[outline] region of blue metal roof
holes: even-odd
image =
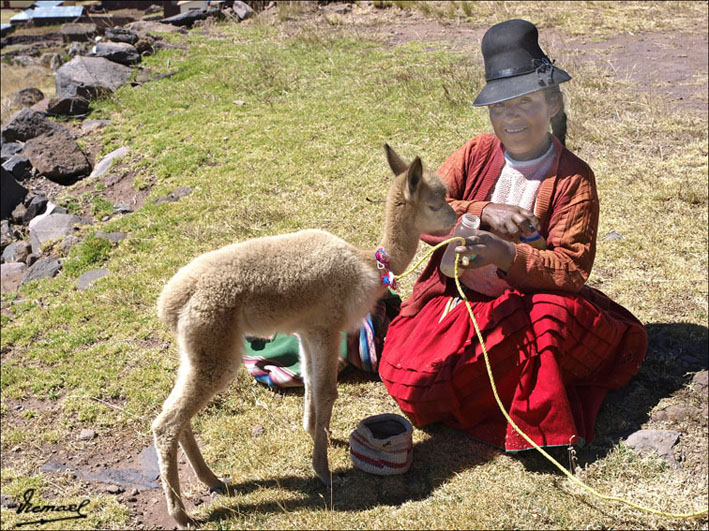
[[[63,18],[74,19],[82,16],[84,7],[82,6],[56,6],[54,7],[38,7],[33,9],[29,9],[17,14],[10,19],[10,23],[26,21],[33,19]]]
[[[57,7],[63,4],[63,0],[39,0],[35,2],[34,2],[33,6],[38,7]]]

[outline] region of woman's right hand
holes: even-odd
[[[539,220],[532,212],[514,205],[510,205],[494,203],[490,203],[483,208],[481,215],[481,225],[487,226],[489,231],[507,240],[517,242],[521,236],[528,237],[533,233],[540,231],[540,224]]]

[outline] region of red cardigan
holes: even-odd
[[[535,213],[541,222],[540,234],[546,239],[547,250],[539,250],[523,243],[516,244],[516,252],[513,263],[504,278],[513,287],[522,292],[557,290],[579,292],[589,277],[595,255],[599,207],[594,174],[588,165],[564,147],[556,138],[552,136],[555,147],[555,160],[539,188]],[[458,215],[470,213],[480,216],[504,165],[504,148],[496,135],[482,134],[473,138],[450,155],[437,172],[448,188],[448,201]],[[440,272],[439,265],[444,249],[440,249],[433,256],[414,286],[412,296],[402,304],[401,316],[414,316],[432,297],[457,294],[454,281]],[[424,235],[421,240],[433,245],[447,238]]]

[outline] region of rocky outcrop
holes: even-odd
[[[103,268],[101,269],[88,271],[80,276],[77,280],[77,288],[80,290],[84,290],[90,287],[92,283],[105,276],[109,274],[109,270]]]
[[[71,214],[53,214],[44,217],[36,218],[29,223],[32,252],[37,254],[41,252],[41,247],[45,242],[56,240],[72,233],[75,226],[82,221],[78,216]]]
[[[156,34],[161,33],[178,33],[187,34],[186,30],[176,25],[152,21],[136,21],[128,24],[124,27],[135,32],[140,35]]]
[[[23,146],[16,142],[7,142],[2,144],[0,155],[0,160],[3,164],[7,160],[13,156],[22,152]]]
[[[57,71],[55,81],[57,95],[65,96],[78,95],[88,99],[93,99],[101,96],[106,93],[112,93],[127,82],[131,74],[130,68],[101,57],[94,57],[76,56]]]
[[[235,14],[236,14],[240,21],[253,17],[256,13],[249,5],[242,1],[237,0],[233,2],[232,8]]]
[[[27,157],[22,154],[16,154],[11,157],[2,163],[2,167],[9,171],[17,181],[23,181],[30,175],[31,165]]]
[[[64,129],[49,132],[32,139],[26,143],[24,151],[33,167],[42,175],[59,184],[69,184],[75,181],[77,177],[88,175],[92,169],[86,156],[81,150],[71,133]]]
[[[124,146],[113,151],[102,158],[98,164],[96,164],[90,176],[91,177],[98,177],[104,174],[111,166],[114,160],[125,156],[130,150],[129,146]]]
[[[110,61],[125,65],[131,65],[140,62],[141,58],[140,54],[136,48],[131,44],[122,42],[101,42],[96,45],[95,50],[96,57],[102,57]]]
[[[217,9],[194,9],[174,16],[163,19],[159,22],[163,24],[169,24],[177,26],[191,27],[196,21],[205,19],[211,16],[218,16],[222,13]]]
[[[129,44],[134,45],[138,41],[139,37],[136,32],[126,28],[118,26],[106,30],[104,37],[108,40],[114,42],[120,42]]]
[[[40,101],[45,97],[42,91],[34,87],[28,87],[16,92],[11,95],[12,102],[16,105],[26,107],[30,107]]]
[[[12,243],[5,248],[2,253],[2,261],[7,263],[12,262],[20,262],[24,263],[29,255],[32,251],[31,246],[28,242],[22,241],[18,241]]]
[[[22,283],[23,284],[36,280],[54,277],[61,270],[62,266],[58,260],[53,258],[41,258],[26,270]]]
[[[654,452],[663,459],[673,468],[679,468],[679,464],[674,456],[673,447],[678,441],[680,436],[679,432],[671,430],[639,430],[628,437],[625,444],[635,449],[643,455]]]
[[[0,285],[2,293],[14,291],[21,285],[25,275],[27,267],[26,264],[18,262],[7,262],[0,265]]]
[[[49,114],[60,115],[74,116],[86,114],[89,110],[90,105],[88,100],[78,95],[60,95],[60,96],[50,99],[47,106],[47,111]]]
[[[25,108],[12,115],[7,123],[2,129],[0,133],[2,143],[20,141],[26,141],[41,135],[45,133],[59,129],[60,125],[48,119],[45,114],[28,108]]]

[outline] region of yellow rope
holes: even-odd
[[[507,412],[499,397],[493,376],[486,347],[470,304],[460,284],[458,271],[460,255],[456,253],[455,268],[455,281],[460,296],[465,303],[470,317],[473,323],[482,350],[489,379],[495,399],[500,410],[511,426],[529,443],[572,481],[595,496],[604,500],[620,502],[637,509],[667,517],[678,518],[694,518],[708,513],[707,509],[691,513],[672,513],[646,507],[618,497],[605,495],[600,493],[577,478],[521,430],[512,419]],[[454,237],[440,243],[431,249],[411,268],[397,277],[399,279],[409,275],[416,269],[439,248],[455,241],[459,241],[463,246],[466,240],[461,237]]]

